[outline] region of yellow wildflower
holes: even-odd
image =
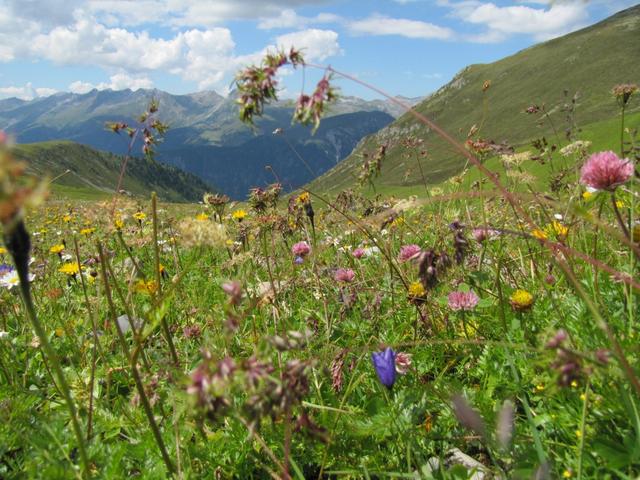
[[[593,193],[588,191],[584,191],[586,192],[583,192],[582,196],[584,200],[589,200],[593,197]]]
[[[79,273],[81,268],[83,267],[76,262],[68,262],[64,264],[57,270],[61,273],[63,273],[67,275],[73,276]]]
[[[541,392],[545,390],[545,386],[542,384],[538,384],[537,386],[536,384],[535,390],[539,392]]]
[[[143,212],[135,212],[137,213],[133,214],[133,218],[141,222],[146,219],[146,214]]]
[[[115,219],[114,224],[114,225],[117,230],[121,230],[124,226],[124,221],[120,218],[119,217]]]
[[[149,280],[145,282],[145,281],[141,279],[137,281],[134,287],[136,292],[147,295],[153,295],[157,290],[157,283],[153,280]]]
[[[95,232],[96,229],[92,227],[88,228],[84,228],[80,230],[80,234],[85,235],[90,235]]]
[[[237,210],[232,213],[232,218],[237,221],[241,221],[247,216],[247,212],[245,210],[241,209]]]
[[[195,218],[199,221],[205,221],[209,219],[209,215],[208,215],[204,213],[198,213]]]
[[[553,221],[552,223],[545,228],[545,234],[555,234],[556,238],[560,240],[566,239],[569,230],[567,226],[557,221]]]
[[[618,209],[621,209],[625,207],[625,203],[621,200],[616,200],[615,204]]]
[[[59,254],[65,249],[65,245],[63,244],[57,244],[53,246],[52,246],[49,251],[53,254]]]
[[[548,236],[543,230],[538,229],[534,229],[531,233],[531,235],[540,240],[545,240],[549,237]]]
[[[301,204],[304,204],[309,202],[310,198],[310,196],[308,192],[304,192],[297,197],[297,202]]]
[[[59,327],[55,329],[55,333],[57,337],[62,337],[64,334],[64,329]]]
[[[0,255],[4,254],[8,253],[7,252],[6,248],[2,247],[0,247]]]
[[[72,218],[72,216],[68,214],[66,215],[64,215],[62,219],[63,221],[63,222],[67,223],[71,222]]]
[[[563,474],[562,475],[563,478],[571,478],[573,475],[571,470],[564,470]]]
[[[515,311],[523,311],[527,310],[532,306],[534,299],[533,295],[525,290],[518,289],[512,294],[510,298],[510,302]]]
[[[578,429],[575,432],[576,437],[581,438],[582,436],[582,431]]]
[[[408,293],[409,297],[414,298],[419,298],[423,297],[426,293],[425,289],[421,282],[417,281],[415,281],[410,284],[408,288]]]

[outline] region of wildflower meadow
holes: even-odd
[[[453,479],[636,478],[640,473],[639,261],[640,257],[638,115],[624,115],[640,98],[636,84],[623,84],[604,92],[619,110],[620,127],[611,137],[592,139],[575,129],[535,145],[505,146],[486,141],[478,127],[461,142],[407,105],[408,116],[441,135],[467,163],[459,175],[438,184],[419,185],[423,194],[403,197],[373,189],[388,147],[380,144],[363,162],[358,184],[333,196],[307,187],[287,194],[279,183],[251,190],[246,201],[236,202],[219,193],[207,194],[199,204],[167,203],[153,194],[147,198],[119,195],[100,201],[46,199],[47,183],[24,174],[25,166],[12,157],[11,138],[1,136],[0,217],[4,230],[0,275],[0,478],[266,478],[289,479],[360,478]],[[295,49],[268,54],[262,62],[237,73],[239,117],[251,124],[276,97],[279,67],[312,68]],[[317,129],[338,93],[332,82],[345,74],[326,66],[317,87],[297,101],[293,120]],[[112,131],[129,133],[132,151],[152,154],[158,138],[171,131],[154,116],[163,105],[153,103],[138,125],[115,123]],[[421,150],[419,142],[408,142],[407,149]]]

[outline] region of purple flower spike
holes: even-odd
[[[382,352],[376,352],[372,353],[372,361],[378,377],[381,383],[388,388],[391,389],[396,379],[396,368],[395,363],[396,353],[389,347]]]

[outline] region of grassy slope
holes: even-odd
[[[533,117],[522,112],[531,104],[545,105],[557,129],[561,132],[565,126],[565,115],[561,109],[566,100],[563,91],[567,91],[570,97],[578,91],[576,122],[582,126],[613,118],[619,110],[610,92],[613,84],[640,81],[640,64],[636,61],[640,56],[640,6],[635,6],[593,26],[535,46],[491,64],[468,66],[448,84],[418,106],[417,110],[433,120],[460,141],[464,141],[467,133],[473,125],[483,126],[479,136],[500,142],[504,140],[516,145],[522,144],[534,137],[553,134],[547,121],[537,129]],[[437,183],[460,171],[465,161],[438,137],[416,122],[412,116],[405,115],[388,127],[364,140],[351,156],[335,168],[310,184],[312,190],[335,193],[353,184],[362,161],[361,152],[372,151],[381,143],[388,143],[388,153],[383,165],[381,178],[377,182],[381,190],[405,184],[404,177],[409,169],[412,173],[409,184],[422,183],[414,155],[407,156],[406,151],[400,144],[401,139],[411,134],[424,139],[429,155],[422,163],[428,183]],[[630,113],[640,111],[640,102],[636,99],[630,106]],[[483,99],[482,86],[485,79],[492,82]]]
[[[18,145],[12,150],[17,158],[27,161],[31,172],[40,176],[47,176],[53,179],[52,192],[64,197],[90,200],[99,199],[112,194],[118,183],[118,178],[122,165],[123,157],[95,150],[89,147],[69,141],[53,141]],[[131,157],[127,166],[126,174],[121,187],[135,195],[146,195],[155,190],[164,201],[183,201],[199,199],[204,191],[209,189],[206,184],[194,176],[148,159]]]

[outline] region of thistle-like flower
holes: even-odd
[[[461,291],[453,291],[448,296],[448,305],[452,310],[457,311],[470,311],[474,309],[477,305],[480,298],[472,291],[465,292]]]
[[[613,151],[606,151],[592,154],[581,169],[581,183],[597,190],[606,190],[613,191],[620,185],[626,182],[633,176],[634,170],[632,162],[627,159],[621,159]]]

